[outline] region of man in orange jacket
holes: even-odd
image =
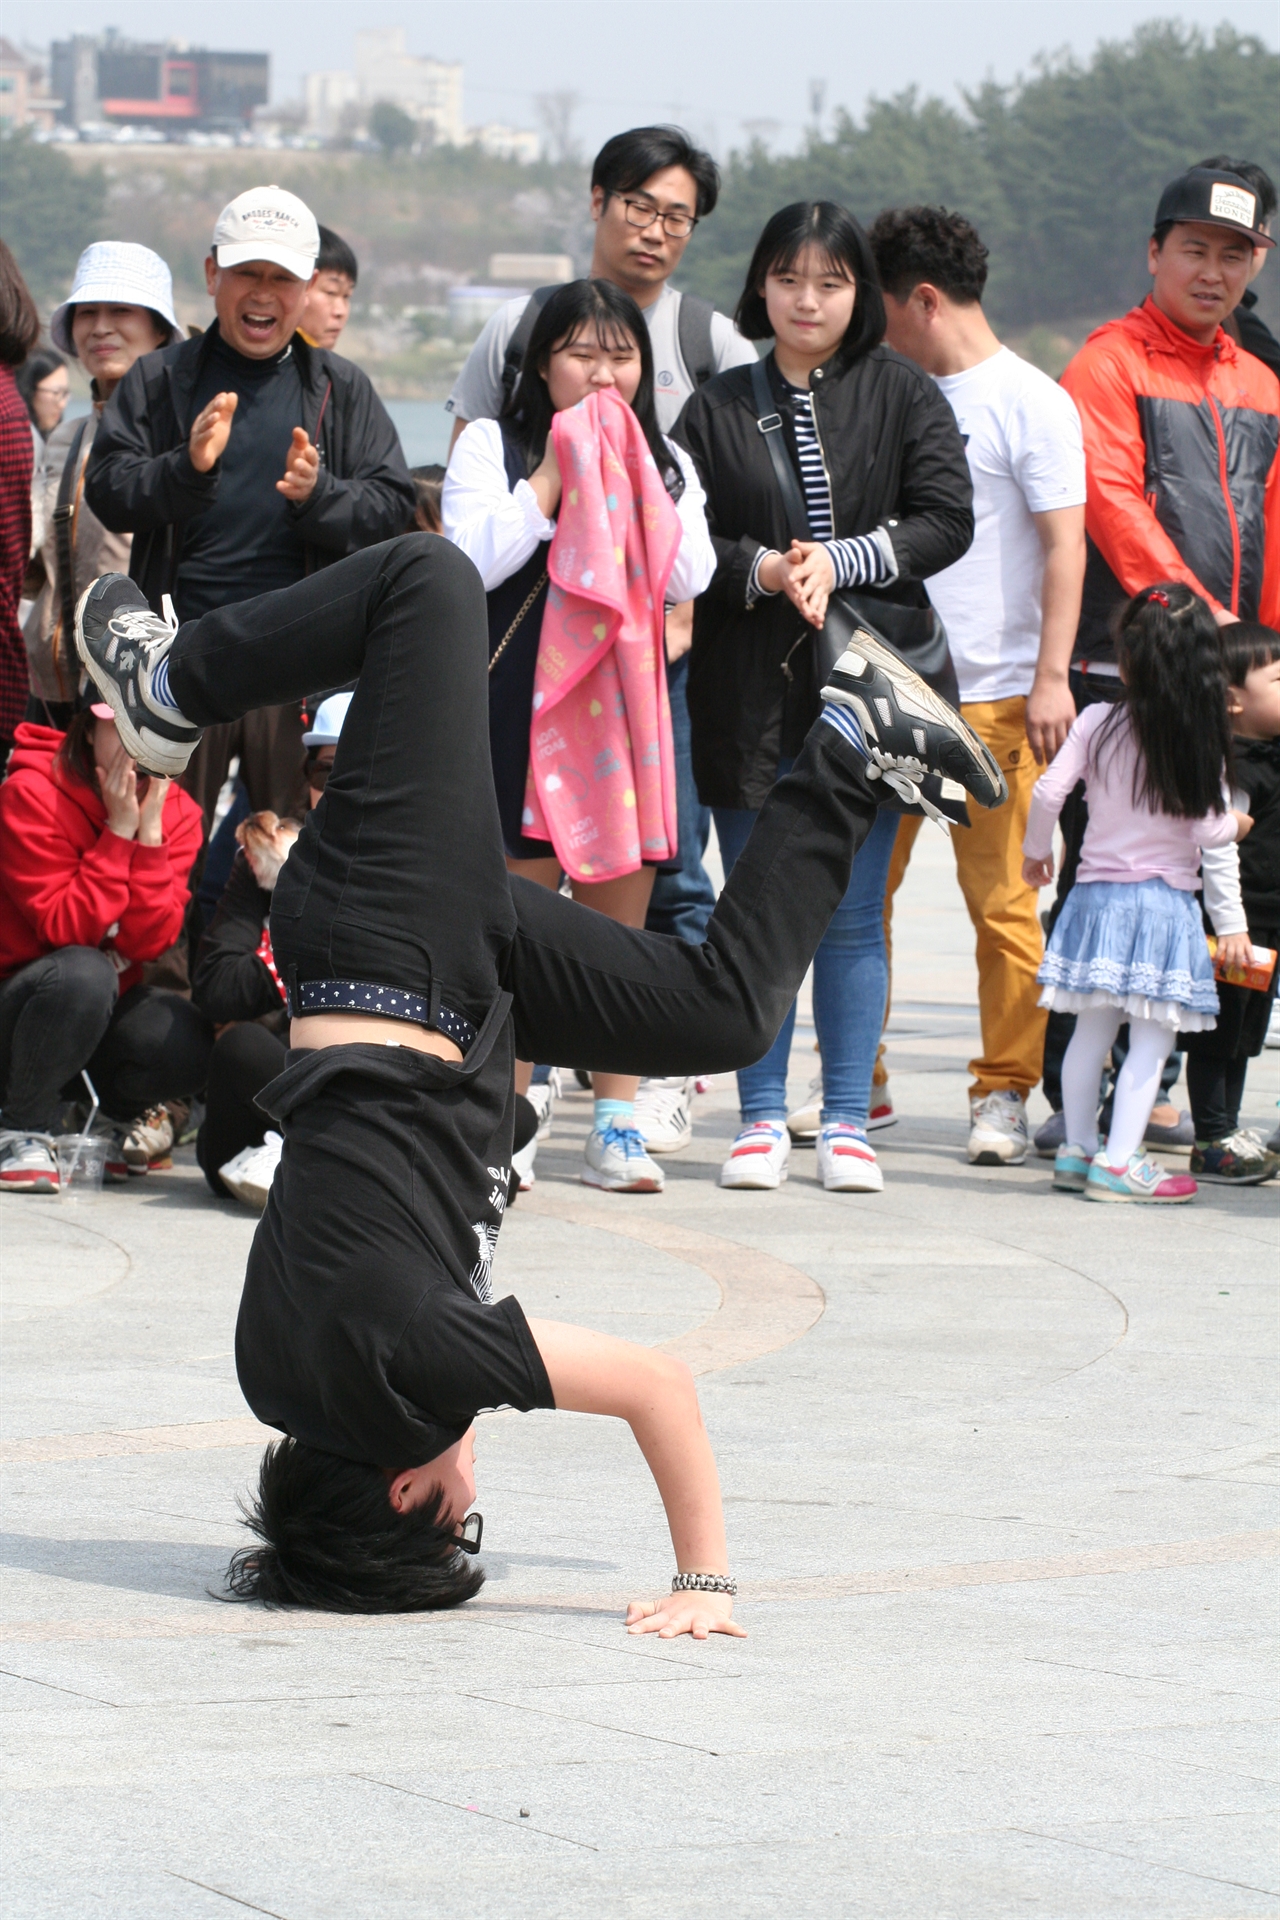
[[[1087,567],[1070,683],[1077,707],[1119,696],[1119,680],[1111,637],[1112,616],[1134,593],[1159,580],[1180,580],[1208,601],[1221,625],[1244,617],[1280,626],[1280,383],[1270,369],[1231,339],[1222,326],[1248,288],[1255,247],[1272,247],[1260,199],[1246,180],[1224,169],[1193,168],[1164,188],[1147,250],[1153,289],[1140,306],[1093,332],[1061,377],[1080,414],[1085,446]],[[1065,850],[1055,915],[1073,882],[1086,820],[1083,798],[1074,795],[1061,815]],[[1058,1073],[1073,1017],[1051,1014],[1046,1039],[1045,1090],[1055,1108],[1061,1106]],[[1191,1144],[1190,1119],[1158,1106],[1147,1141],[1165,1147]],[[1060,1113],[1035,1136],[1038,1151],[1052,1153],[1060,1140]],[[1181,1057],[1175,1052],[1166,1068],[1176,1079]]]

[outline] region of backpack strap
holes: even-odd
[[[78,674],[74,639],[76,598],[74,572],[74,538],[72,525],[79,502],[80,458],[86,433],[93,419],[92,413],[81,421],[69,447],[60,478],[53,519],[56,558],[59,614],[50,645],[60,690],[64,683],[62,656],[69,662],[71,694],[63,697],[73,697]]]
[[[558,284],[533,289],[506,348],[502,371],[502,411],[509,405],[518,383],[525,353],[540,312],[550,298],[558,289]]]
[[[706,383],[715,371],[712,337],[712,320],[716,310],[711,303],[693,294],[681,293],[677,318],[677,336],[681,356],[696,389]]]
[[[784,444],[782,416],[777,410],[771,390],[765,361],[758,359],[751,364],[750,372],[757,430],[765,441],[782,501],[785,519],[791,537],[806,541],[812,538],[805,502],[797,475]]]

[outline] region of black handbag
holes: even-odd
[[[821,688],[860,627],[899,656],[952,706],[960,707],[958,681],[943,622],[933,606],[909,607],[875,594],[840,588],[830,596],[823,628],[810,630],[816,687]],[[751,369],[753,397],[757,411],[757,427],[767,447],[792,537],[807,541],[813,539],[799,480],[783,443],[782,418],[775,408],[764,361],[758,359]],[[931,805],[927,808],[899,801],[882,803],[912,815],[941,811],[947,819],[968,827],[970,820],[964,802],[943,796],[939,777],[930,774],[921,785]]]

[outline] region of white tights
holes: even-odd
[[[1158,1094],[1162,1070],[1176,1039],[1176,1030],[1160,1022],[1129,1017],[1129,1053],[1116,1079],[1111,1130],[1106,1146],[1107,1164],[1123,1167],[1140,1146]],[[1075,1030],[1064,1057],[1061,1079],[1067,1141],[1095,1153],[1099,1144],[1096,1122],[1099,1082],[1105,1058],[1126,1016],[1117,1008],[1100,1005],[1077,1014]]]

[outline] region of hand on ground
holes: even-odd
[[[191,463],[197,472],[206,473],[210,471],[225,450],[230,436],[232,420],[238,404],[238,396],[233,392],[223,392],[216,395],[197,417],[191,428],[188,451]]]
[[[637,1635],[655,1633],[666,1639],[689,1634],[696,1640],[705,1640],[710,1633],[721,1633],[734,1637],[747,1637],[746,1630],[732,1619],[733,1599],[728,1594],[704,1592],[681,1592],[672,1594],[657,1602],[631,1602],[628,1607],[625,1622],[628,1633]]]
[[[296,426],[293,430],[284,476],[275,486],[292,503],[300,504],[309,498],[315,487],[319,471],[319,453],[302,428]]]

